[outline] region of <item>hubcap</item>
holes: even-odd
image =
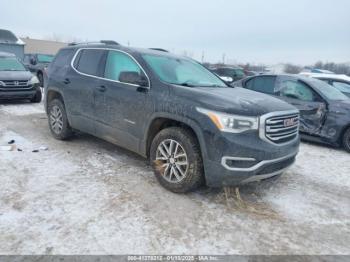
[[[156,154],[156,159],[159,164],[161,168],[160,172],[165,180],[171,183],[177,183],[181,181],[186,177],[188,166],[188,162],[187,155],[184,149],[181,144],[176,141],[172,139],[167,139],[160,143],[157,149]]]
[[[55,105],[56,106],[53,106],[50,112],[50,122],[52,129],[56,134],[60,134],[62,130],[63,126],[63,120],[62,113],[59,107]]]

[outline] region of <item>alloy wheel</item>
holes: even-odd
[[[56,105],[52,107],[50,113],[50,122],[52,130],[57,134],[60,134],[63,128],[63,116],[60,108]]]
[[[159,144],[157,148],[156,155],[156,161],[158,161],[161,168],[161,174],[165,180],[171,183],[178,183],[182,181],[186,176],[189,164],[188,165],[188,160],[186,152],[179,142],[172,139],[166,139]]]

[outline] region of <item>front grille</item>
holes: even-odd
[[[28,81],[26,80],[0,80],[0,90],[8,90],[10,91],[12,90],[27,89],[32,87],[28,85]]]
[[[298,135],[299,127],[299,113],[292,113],[294,114],[289,114],[274,116],[269,117],[265,119],[265,135],[268,140],[274,143],[279,144],[288,142],[295,139]]]

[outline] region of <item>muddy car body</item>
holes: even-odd
[[[277,99],[240,88],[231,89],[214,74],[193,60],[157,50],[127,48],[116,44],[100,44],[76,45],[61,49],[48,70],[48,84],[45,88],[46,98],[45,102],[51,132],[57,139],[67,139],[73,130],[79,130],[101,138],[128,149],[150,159],[158,180],[164,187],[175,192],[186,192],[194,189],[204,182],[208,185],[217,187],[240,184],[273,176],[280,174],[293,163],[299,147],[298,126],[298,111],[292,106]],[[275,123],[279,123],[290,131],[288,137],[278,130],[271,134],[270,130]],[[283,125],[286,119],[291,121],[287,127]]]
[[[300,75],[262,75],[258,76],[250,77],[234,83],[234,86],[242,87],[259,92],[266,93],[276,97],[293,105],[300,110],[300,131],[304,139],[325,143],[337,146],[343,145],[346,150],[350,152],[350,99],[345,95],[335,88],[320,80]]]

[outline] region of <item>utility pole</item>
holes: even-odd
[[[205,55],[204,51],[202,51],[202,55],[201,59],[202,65],[204,63],[204,59]]]
[[[225,64],[225,60],[226,54],[224,52],[222,58],[222,63]]]

